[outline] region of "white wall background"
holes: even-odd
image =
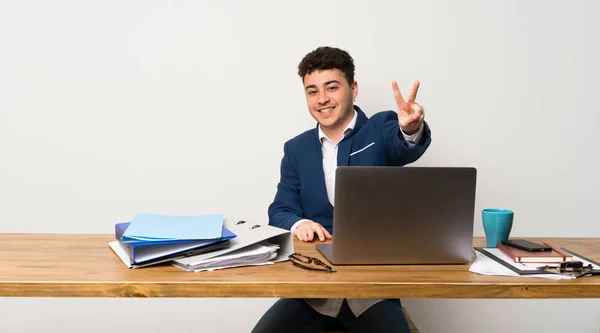
[[[347,49],[355,59],[360,92],[356,103],[370,114],[395,107],[390,81],[397,79],[402,91],[408,91],[416,78],[422,82],[417,101],[424,106],[434,139],[429,151],[414,165],[449,166],[474,166],[479,169],[477,212],[486,207],[510,208],[516,212],[512,236],[600,237],[597,215],[600,161],[598,148],[600,53],[600,5],[597,1],[519,0],[487,1],[468,0],[452,1],[147,1],[1,0],[0,9],[0,232],[112,233],[114,225],[143,211],[170,214],[221,213],[267,223],[266,210],[275,193],[283,142],[315,124],[308,114],[296,65],[306,53],[323,44]],[[0,298],[0,332],[110,332],[248,332],[273,299],[70,299]],[[574,320],[580,332],[599,332],[599,300],[410,300],[404,302],[422,332],[568,332]],[[480,217],[476,213],[475,236],[483,236]]]

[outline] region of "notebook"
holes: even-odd
[[[523,250],[510,246],[500,243],[497,244],[498,249],[500,250],[509,257],[513,259],[515,263],[539,263],[543,264],[548,263],[561,263],[565,261],[570,261],[573,257],[571,254],[567,253],[552,245],[544,242],[544,244],[552,248],[552,251],[531,252]]]

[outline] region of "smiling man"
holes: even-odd
[[[333,225],[335,173],[336,166],[402,166],[415,161],[424,154],[431,141],[430,130],[424,119],[424,109],[415,102],[420,82],[415,82],[406,100],[399,90],[396,81],[392,82],[392,89],[396,102],[396,111],[381,111],[369,118],[354,102],[358,94],[358,84],[354,79],[354,61],[346,51],[330,47],[320,47],[306,55],[299,64],[298,73],[302,80],[309,112],[317,122],[316,127],[293,138],[284,144],[284,154],[281,164],[281,177],[274,200],[268,210],[270,224],[281,228],[290,229],[299,240],[309,242],[317,238],[321,241],[333,238]],[[280,299],[265,313],[252,332],[320,332],[324,329],[341,328],[353,332],[410,332],[399,299]],[[401,189],[408,197],[415,189]],[[370,226],[365,220],[365,229]]]

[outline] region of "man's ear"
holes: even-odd
[[[358,85],[357,81],[354,81],[352,85],[351,84],[352,96],[353,101],[355,100],[358,94]]]

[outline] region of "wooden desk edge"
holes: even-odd
[[[0,297],[210,297],[247,298],[251,297],[270,298],[290,297],[311,298],[338,298],[342,297],[363,298],[537,298],[541,299],[558,298],[600,298],[600,280],[596,277],[583,277],[573,281],[541,281],[537,279],[502,278],[492,282],[482,281],[478,282],[460,275],[458,280],[424,282],[417,279],[401,282],[361,282],[363,281],[314,283],[298,281],[278,282],[272,278],[258,279],[251,281],[184,281],[180,282],[170,281],[168,275],[157,274],[144,281],[127,281],[127,275],[111,275],[111,281],[93,280],[93,275],[80,274],[67,280],[60,273],[53,277],[49,274],[44,281],[27,279],[33,277],[39,279],[37,272],[37,253],[25,256],[27,264],[33,263],[29,270],[23,270],[24,274],[5,274],[6,279],[0,278]],[[116,265],[125,270],[105,243],[111,239],[111,235],[46,235],[38,234],[12,235],[0,234],[0,238],[14,245],[13,251],[21,253],[19,249],[31,249],[31,243],[45,242],[49,244],[48,249],[54,251],[54,260],[62,261],[61,253],[69,253],[75,248],[82,249],[111,266]],[[600,246],[597,238],[579,239],[571,238],[558,242],[568,245],[573,244],[573,250],[589,247],[589,256],[593,259],[600,258]],[[305,244],[298,241],[295,244],[300,251],[312,255],[319,255],[313,244]],[[9,263],[15,258],[8,254],[4,256],[5,263]],[[482,244],[483,239],[474,239],[474,245]],[[76,261],[72,267],[78,267]],[[52,266],[51,262],[46,265]]]
[[[447,284],[435,286],[412,283],[368,285],[358,285],[354,288],[348,288],[348,284],[329,284],[326,291],[321,285],[304,285],[300,289],[296,283],[255,284],[249,283],[174,283],[154,283],[106,283],[84,282],[80,283],[44,282],[0,282],[0,297],[131,297],[210,298],[214,297],[225,298],[416,298],[446,298],[483,299],[490,298],[523,299],[600,298],[600,284],[587,285],[569,284],[535,284],[529,285],[521,283],[513,284]]]

